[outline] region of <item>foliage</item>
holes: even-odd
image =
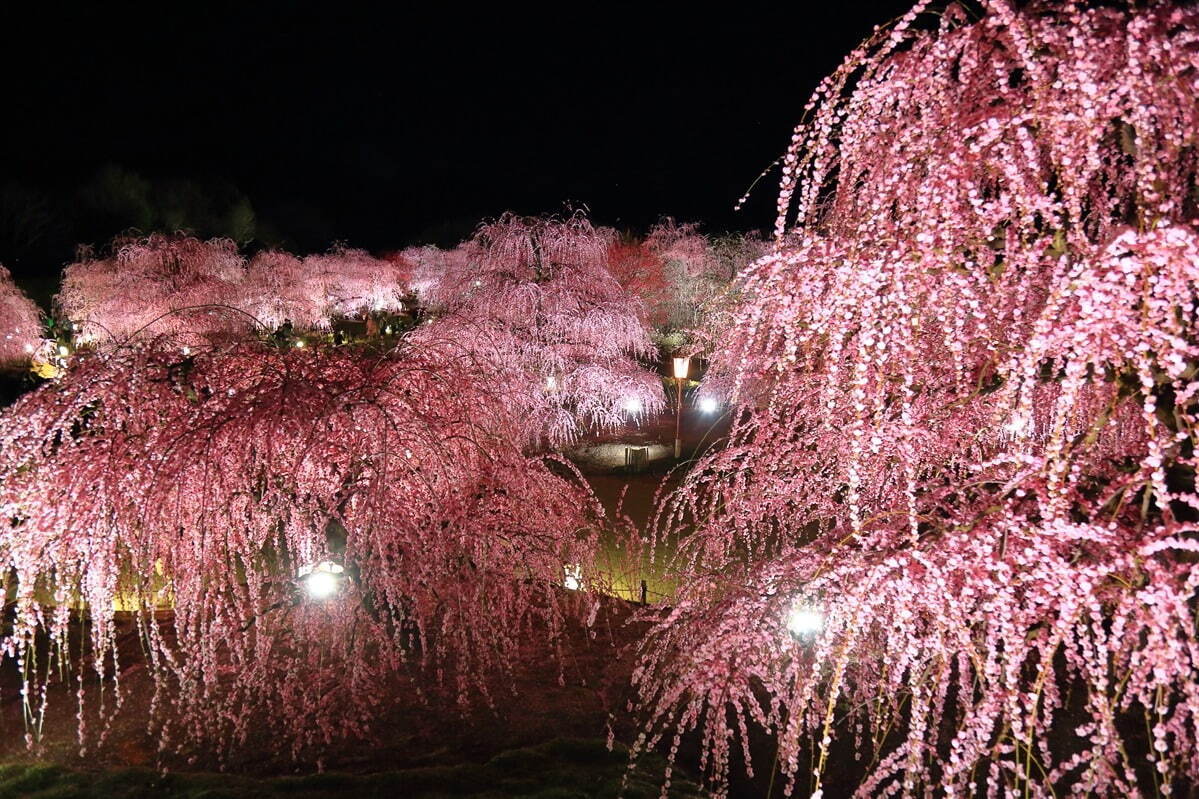
[[[652,228],[645,239],[614,238],[608,253],[609,268],[622,286],[645,303],[658,347],[668,355],[678,350],[693,355],[706,355],[719,339],[738,297],[731,289],[735,275],[765,253],[765,244],[754,234],[733,234],[711,238],[700,232],[696,224],[683,224],[667,218]]]
[[[231,239],[239,244],[255,239],[258,226],[255,212],[248,198],[235,187],[223,181],[209,179],[150,179],[121,165],[109,164],[99,169],[77,192],[76,210],[83,217],[74,221],[75,233],[90,236],[96,233],[106,236],[114,231],[125,230],[164,234],[185,230],[197,235]]]
[[[99,691],[102,718],[107,684],[114,684],[120,706],[120,655],[115,645],[116,611],[133,612],[156,687],[150,722],[165,753],[238,752],[256,729],[272,729],[269,746],[298,759],[315,760],[330,742],[365,738],[391,692],[417,690],[405,680],[418,679],[422,696],[442,691],[466,705],[486,698],[532,632],[554,647],[565,622],[587,611],[586,594],[561,590],[566,565],[593,562],[602,511],[591,495],[550,464],[523,456],[516,444],[523,422],[454,355],[408,344],[381,357],[344,348],[274,349],[250,342],[178,356],[178,341],[80,354],[66,377],[22,397],[0,417],[0,553],[13,617],[0,648],[21,669],[31,742],[46,710],[45,686],[58,672],[69,674],[79,693],[81,746],[98,739],[83,710]],[[323,560],[345,568],[334,597],[306,597],[298,575]],[[88,635],[72,641],[72,609],[88,610]]]
[[[748,302],[737,311],[715,373],[740,408],[727,450],[705,456],[660,513],[661,530],[696,529],[681,551],[681,599],[644,646],[645,668],[636,676],[648,725],[643,746],[699,728],[716,789],[726,784],[734,748],[754,723],[774,734],[787,792],[808,781],[815,797],[835,738],[853,743],[867,770],[857,795],[1077,792],[1134,796],[1175,791],[1199,779],[1196,604],[1199,501],[1194,492],[1199,261],[1195,203],[1199,20],[1194,9],[1159,2],[1126,7],[1032,4],[1018,10],[994,0],[976,22],[955,4],[924,25],[924,2],[855,51],[811,97],[784,161],[775,248],[739,281]]]
[[[656,328],[665,327],[670,323],[670,287],[665,272],[665,264],[661,257],[647,246],[645,242],[628,236],[617,237],[613,236],[607,252],[607,267],[624,290],[641,300],[647,310],[647,321]]]
[[[413,333],[421,341],[452,344],[471,356],[482,372],[473,378],[489,383],[527,421],[528,439],[559,444],[574,440],[583,429],[616,427],[630,418],[657,412],[665,404],[658,376],[637,362],[654,354],[639,302],[622,288],[607,267],[611,232],[595,228],[580,214],[564,220],[509,216],[481,225],[474,238],[462,245],[457,253],[435,260],[426,254],[425,263],[440,267],[436,273],[423,266],[417,292],[435,318]]]

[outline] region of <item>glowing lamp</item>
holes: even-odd
[[[294,347],[297,348],[302,348],[306,345],[302,339],[297,339],[294,343]]]
[[[623,407],[625,411],[631,414],[636,414],[641,412],[642,408],[641,400],[637,397],[628,397],[623,402]]]
[[[709,397],[701,397],[698,403],[700,411],[705,414],[709,414],[714,412],[718,409],[719,404],[715,398]]]
[[[548,391],[554,391],[558,388],[556,379],[554,375],[549,375],[546,379],[546,387]]]
[[[675,379],[683,380],[688,377],[690,368],[690,357],[675,357],[673,360],[673,375]]]
[[[793,604],[788,614],[786,621],[787,630],[796,638],[812,637],[821,632],[824,626],[824,615],[817,607],[798,602]]]
[[[566,589],[574,591],[580,589],[582,584],[581,565],[577,564],[572,564],[564,567],[564,576],[563,585]]]
[[[318,601],[327,599],[335,595],[340,589],[342,583],[345,579],[344,568],[339,564],[328,560],[300,568],[298,574],[298,581],[309,598]]]
[[[57,348],[57,352],[61,357],[65,357],[70,354],[70,350],[68,346],[64,344],[59,344]]]

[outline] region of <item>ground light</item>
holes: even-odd
[[[297,580],[303,588],[306,595],[311,599],[320,601],[335,595],[340,589],[342,583],[345,579],[344,568],[339,564],[327,560],[301,568],[298,573]]]
[[[715,398],[709,397],[701,397],[698,402],[698,406],[700,411],[705,414],[710,414],[715,412],[719,407],[719,403]]]
[[[582,584],[581,566],[578,564],[572,564],[564,567],[564,579],[563,584],[566,589],[571,590],[579,590]]]
[[[636,414],[641,412],[642,408],[642,404],[639,398],[635,397],[628,397],[623,402],[623,407],[625,411],[631,414]]]
[[[786,623],[787,629],[793,637],[800,638],[815,636],[823,630],[824,624],[824,617],[819,608],[810,604],[796,601],[791,607],[788,613]]]

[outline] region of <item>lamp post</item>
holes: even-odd
[[[673,375],[676,382],[677,393],[676,398],[676,431],[674,445],[674,457],[677,459],[681,457],[682,446],[681,437],[681,420],[683,389],[684,384],[688,377],[690,362],[690,357],[673,357]]]

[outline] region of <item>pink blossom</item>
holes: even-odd
[[[856,739],[870,772],[856,790],[859,796],[985,793],[1143,795],[1199,781],[1199,653],[1194,598],[1199,582],[1192,553],[1199,503],[1193,484],[1199,274],[1194,195],[1199,108],[1190,77],[1199,67],[1199,15],[1166,3],[1124,8],[1032,5],[1020,10],[995,0],[975,22],[957,7],[915,26],[925,2],[855,51],[812,97],[785,157],[774,250],[743,273],[737,288],[747,299],[735,315],[711,373],[740,407],[727,449],[707,455],[659,510],[658,535],[681,535],[679,600],[642,649],[645,664],[636,676],[647,725],[646,746],[695,728],[702,737],[705,765],[719,790],[726,783],[732,748],[753,723],[777,738],[779,769],[789,789],[820,790],[833,738]],[[790,635],[785,620],[795,601],[822,608],[823,630],[808,639]]]
[[[37,307],[15,284],[8,270],[0,265],[0,367],[11,367],[28,364],[32,355],[41,347],[41,315]]]

